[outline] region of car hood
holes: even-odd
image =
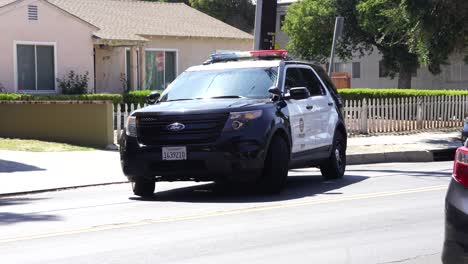
[[[210,99],[190,100],[184,101],[162,102],[135,111],[135,113],[162,113],[160,114],[169,113],[171,114],[176,113],[186,113],[229,112],[241,110],[243,111],[253,109],[258,109],[271,105],[271,100],[267,99],[248,99],[243,98],[239,99]]]

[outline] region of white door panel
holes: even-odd
[[[305,125],[306,123],[304,119],[304,113],[306,102],[306,100],[294,100],[290,99],[292,100],[288,100],[287,105],[290,117],[291,132],[292,142],[292,153],[295,153],[307,150],[307,141],[305,136],[306,134],[306,129]]]

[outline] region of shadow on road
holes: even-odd
[[[0,225],[8,225],[15,224],[23,222],[27,222],[50,221],[59,221],[62,219],[58,216],[49,214],[31,213],[24,213],[4,212],[0,212]],[[8,207],[8,206],[25,204],[40,200],[44,200],[48,198],[35,198],[15,197],[10,198],[0,198],[0,206]]]
[[[315,176],[306,175],[302,176],[289,176],[285,188],[281,194],[275,195],[265,195],[257,194],[253,188],[243,185],[230,188],[220,186],[213,183],[175,189],[166,191],[158,192],[150,199],[143,199],[135,197],[129,199],[134,200],[155,201],[159,202],[163,201],[180,202],[209,203],[238,203],[282,201],[314,196],[319,194],[336,195],[342,194],[338,190],[343,187],[357,183],[368,178],[363,176],[346,175],[343,179],[332,181],[324,181],[321,176]]]
[[[4,225],[15,224],[22,222],[28,222],[47,221],[59,221],[60,219],[58,216],[45,214],[23,214],[4,212],[0,212],[0,225]]]
[[[6,206],[19,205],[31,203],[37,201],[47,200],[47,198],[37,198],[19,197],[10,197],[12,198],[6,197],[0,197],[0,207],[2,206]]]
[[[34,166],[22,163],[11,161],[4,160],[0,159],[0,173],[10,173],[15,172],[34,171],[43,171],[46,170],[35,166]]]

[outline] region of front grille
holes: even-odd
[[[137,129],[138,133],[138,141],[142,144],[150,146],[159,145],[177,145],[200,144],[214,142],[219,137],[221,132],[228,117],[228,114],[214,114],[200,115],[181,115],[159,116],[153,115],[148,117],[147,115],[138,117]],[[175,123],[179,123],[185,126],[184,130],[176,131],[172,131],[168,129],[168,126]]]

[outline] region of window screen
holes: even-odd
[[[53,46],[36,46],[37,56],[37,90],[54,90],[55,88],[54,55],[54,50]]]
[[[17,58],[17,76],[18,90],[29,91],[50,91],[55,90],[55,69],[54,50],[54,46],[42,45],[26,45],[20,44],[16,46]]]
[[[352,78],[360,78],[361,76],[361,68],[360,70],[361,65],[360,62],[353,62],[352,65]]]
[[[17,72],[18,90],[36,90],[36,84],[35,86],[36,81],[35,54],[35,46],[31,45],[17,45]]]

